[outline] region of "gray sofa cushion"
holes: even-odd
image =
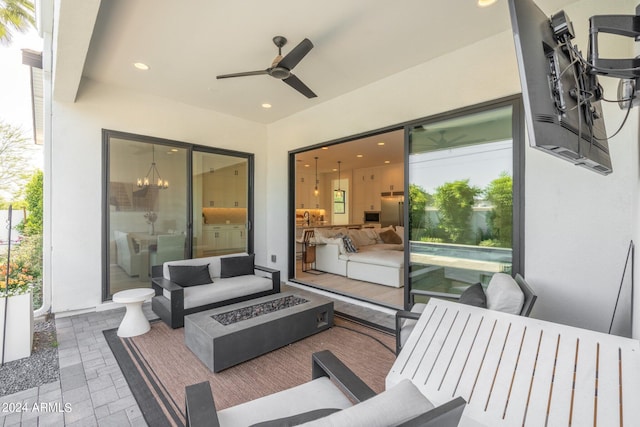
[[[254,266],[255,254],[250,255],[229,257],[221,258],[221,271],[220,278],[227,278],[245,275],[250,275],[254,274]]]
[[[209,269],[209,264],[197,265],[192,266],[182,265],[179,266],[175,265],[169,265],[170,280],[181,286],[185,287],[209,284],[213,282],[210,276]]]

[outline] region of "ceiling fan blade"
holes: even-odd
[[[259,70],[255,71],[245,72],[236,73],[221,75],[216,76],[217,79],[232,78],[237,77],[252,76],[259,75],[268,74],[268,70]]]
[[[446,142],[450,143],[448,144],[453,144],[458,142],[459,141],[463,140],[467,135],[465,134],[458,136]]]
[[[291,70],[304,58],[314,46],[312,42],[306,38],[301,42],[284,57],[278,64],[278,66]]]
[[[295,75],[291,74],[288,78],[281,80],[304,95],[308,98],[313,98],[318,96],[299,79]]]

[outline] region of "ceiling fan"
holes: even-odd
[[[275,36],[273,39],[274,44],[278,47],[278,54],[274,59],[270,67],[263,70],[218,75],[217,79],[251,76],[267,74],[277,79],[281,80],[308,98],[315,98],[317,95],[290,71],[306,56],[313,47],[313,43],[306,38],[290,51],[284,58],[281,51],[283,46],[287,43],[287,39],[282,36]]]
[[[444,137],[447,130],[440,130],[439,132],[440,136],[437,139],[430,136],[426,137],[431,140],[436,146],[441,146],[452,145],[461,140],[465,138],[468,135],[464,134],[460,135],[450,139]]]

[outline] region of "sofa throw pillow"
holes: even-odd
[[[483,308],[487,308],[487,300],[486,295],[482,286],[479,282],[475,284],[470,286],[466,289],[462,293],[460,297],[459,302],[465,304]]]
[[[284,427],[297,426],[301,424],[321,418],[322,418],[340,410],[336,408],[322,408],[291,416],[257,423],[252,425],[251,427]]]
[[[193,266],[189,265],[169,265],[169,275],[171,281],[183,287],[194,286],[213,283],[209,271],[209,264]]]
[[[220,258],[221,264],[221,278],[226,278],[244,275],[254,275],[254,262],[255,254],[250,254],[252,255],[229,257],[224,257]]]
[[[343,240],[346,252],[350,253],[354,253],[358,251],[357,247],[355,245],[352,240],[349,236],[343,236],[342,238]]]
[[[390,229],[383,232],[379,234],[380,238],[382,239],[383,243],[392,244],[402,244],[402,240],[398,234],[394,231]]]

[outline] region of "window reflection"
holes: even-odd
[[[183,259],[187,256],[186,245],[188,228],[187,219],[187,207],[188,199],[184,193],[187,187],[186,172],[187,149],[162,144],[141,142],[124,138],[110,137],[109,142],[108,222],[109,242],[108,296],[125,289],[150,286],[150,267],[170,260]],[[144,180],[152,169],[152,179]],[[160,172],[163,182],[159,186]]]
[[[459,294],[469,285],[477,282],[486,283],[495,272],[512,272],[513,201],[513,152],[511,106],[414,127],[411,131],[411,143],[409,159],[409,194],[410,278],[412,288]]]

